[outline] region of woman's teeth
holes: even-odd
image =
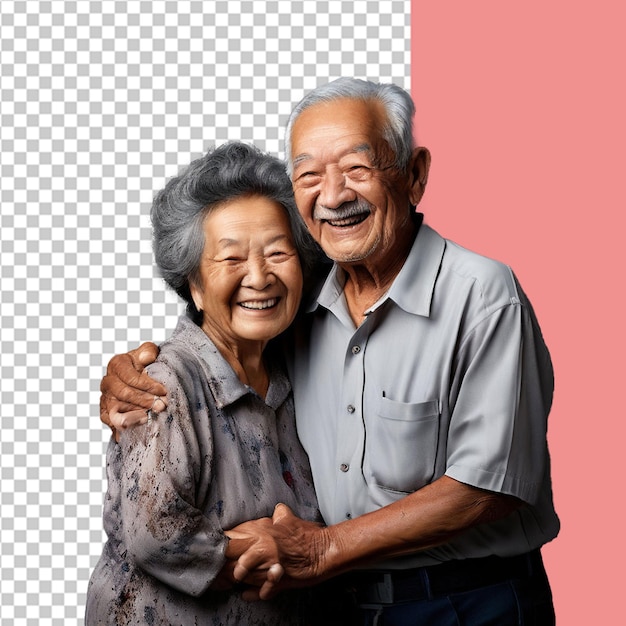
[[[271,308],[277,304],[279,298],[273,298],[268,300],[260,301],[253,301],[243,302],[239,303],[241,307],[248,309],[261,310]]]

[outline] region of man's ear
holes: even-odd
[[[409,190],[409,198],[412,205],[417,206],[423,196],[428,179],[429,170],[431,161],[431,156],[429,150],[424,147],[418,147],[413,150],[410,163],[409,174],[410,187]]]

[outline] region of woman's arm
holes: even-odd
[[[124,541],[131,559],[144,570],[165,583],[183,592],[193,595],[200,595],[208,589],[224,565],[228,540],[222,531],[198,507],[197,503],[203,499],[211,480],[210,458],[213,452],[210,429],[205,425],[202,430],[190,412],[190,401],[186,396],[174,372],[162,363],[155,363],[150,372],[169,389],[168,408],[144,425],[125,431],[120,438],[121,453],[119,473],[121,486],[121,511]]]

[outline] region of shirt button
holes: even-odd
[[[361,350],[360,346],[356,345],[352,347],[352,353],[356,355],[357,354],[361,351]]]
[[[347,512],[345,517],[347,518],[345,519],[351,519],[352,517],[351,513]]]
[[[348,405],[347,407],[347,411],[350,413],[354,413],[356,409],[355,408],[353,405]]]
[[[340,470],[345,473],[346,472],[349,470],[349,464],[343,463],[340,466]]]

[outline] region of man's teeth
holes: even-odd
[[[241,302],[240,304],[243,308],[257,310],[261,310],[270,308],[276,305],[278,301],[278,298],[272,298],[272,299],[261,301],[257,301]]]
[[[326,220],[330,225],[339,227],[344,226],[348,226],[352,225],[357,224],[365,220],[368,215],[364,214],[357,215],[348,217],[341,219],[330,220]]]

